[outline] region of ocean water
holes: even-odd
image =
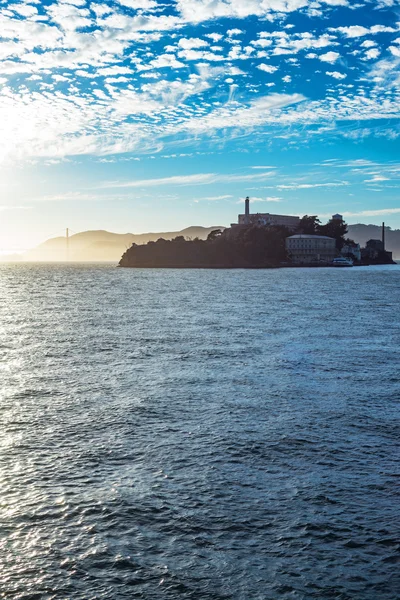
[[[243,600],[396,600],[400,597],[399,538],[400,266],[343,269],[219,270],[123,270],[110,265],[19,265],[0,266],[0,598],[18,600],[226,599]]]

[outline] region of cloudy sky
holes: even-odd
[[[235,221],[245,194],[253,199],[252,211],[302,215],[344,213],[348,222],[380,223],[383,219],[393,227],[400,227],[400,129],[399,125],[400,53],[400,0],[132,0],[106,1],[74,0],[10,2],[0,1],[0,249],[26,248],[69,227],[74,231],[100,229],[123,232],[175,230],[190,225],[225,225]]]

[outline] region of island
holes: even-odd
[[[181,268],[268,268],[279,267],[286,257],[285,242],[288,232],[285,228],[280,227],[262,228],[254,226],[234,231],[229,228],[223,231],[219,229],[212,231],[204,241],[198,238],[189,239],[179,236],[170,241],[161,238],[155,242],[150,242],[144,245],[133,244],[123,255],[119,263],[120,267],[158,267]]]
[[[287,266],[306,267],[347,265],[394,264],[391,253],[385,250],[385,228],[383,223],[382,232],[382,240],[368,240],[364,249],[347,237],[348,227],[341,215],[335,214],[326,224],[322,224],[317,216],[272,215],[268,213],[250,214],[250,204],[248,196],[245,201],[245,213],[238,216],[238,222],[225,229],[219,228],[210,232],[206,239],[185,237],[181,235],[169,240],[163,238],[140,245],[135,243],[125,252],[119,262],[119,267],[143,268],[275,268]],[[338,257],[344,257],[342,262]]]

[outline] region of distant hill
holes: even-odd
[[[206,227],[198,226],[192,226],[179,231],[136,234],[129,233],[123,234],[117,234],[102,230],[94,231],[86,231],[70,236],[69,241],[69,261],[109,261],[118,262],[123,254],[133,243],[142,244],[162,238],[169,240],[179,236],[191,239],[197,238],[206,239],[209,233],[216,229],[225,229],[221,226]],[[0,260],[43,261],[66,261],[66,237],[56,237],[48,240],[37,247],[21,255],[3,256]],[[357,224],[349,226],[348,236],[364,246],[368,239],[381,239],[381,227],[374,225]],[[386,249],[392,252],[394,258],[400,259],[400,230],[393,230],[386,226]]]
[[[206,239],[209,233],[216,229],[225,229],[220,226],[209,227],[192,226],[179,231],[137,234],[117,234],[102,230],[82,232],[69,237],[69,245],[68,260],[73,262],[86,261],[119,261],[122,255],[133,243],[142,244],[162,238],[170,240],[178,236],[193,239],[197,237],[201,239]],[[37,247],[19,256],[20,261],[51,261],[58,262],[67,260],[66,237],[56,237],[48,240]]]
[[[382,231],[381,226],[360,224],[348,225],[348,236],[363,247],[369,239],[382,239]],[[386,250],[391,251],[395,260],[400,258],[400,229],[392,229],[389,227],[385,227],[385,242]]]

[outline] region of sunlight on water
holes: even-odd
[[[395,566],[399,551],[395,468],[399,429],[400,266],[342,270],[202,271],[122,270],[100,265],[5,265],[0,267],[0,400],[2,434],[0,438],[0,598],[66,600],[153,598],[298,600],[397,600],[399,577]]]

